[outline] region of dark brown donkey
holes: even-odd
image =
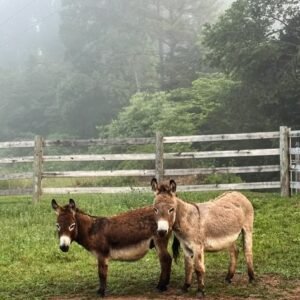
[[[235,272],[238,253],[238,249],[236,245],[236,241],[241,233],[243,234],[244,248],[245,258],[247,263],[249,280],[250,282],[254,279],[252,247],[252,239],[254,212],[252,205],[248,199],[242,194],[238,192],[228,192],[223,194],[214,200],[203,203],[189,203],[182,200],[176,196],[176,184],[174,180],[170,180],[170,182],[158,184],[154,177],[151,182],[152,189],[155,191],[154,212],[157,223],[157,229],[161,236],[170,234],[170,230],[173,230],[183,249],[185,257],[185,282],[182,290],[187,291],[191,284],[193,269],[195,270],[198,286],[198,296],[204,296],[204,276],[205,272],[204,255],[205,250],[211,252],[228,249],[230,254],[230,263],[228,272],[225,280],[230,283]]]
[[[172,259],[167,250],[168,241],[170,233],[163,237],[157,236],[157,227],[153,212],[153,206],[136,209],[111,217],[97,217],[86,214],[76,207],[74,200],[70,199],[68,204],[61,208],[53,198],[52,207],[57,215],[57,227],[61,250],[67,252],[72,241],[75,241],[96,256],[98,260],[98,270],[100,285],[98,293],[104,297],[107,284],[107,279],[108,263],[109,259],[115,260],[130,261],[137,260],[143,257],[151,247],[155,247],[159,257],[161,268],[160,278],[157,287],[161,291],[166,290],[169,283]]]

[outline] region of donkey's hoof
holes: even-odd
[[[250,277],[249,280],[249,282],[250,284],[255,283],[255,278],[254,277]]]
[[[156,287],[156,288],[159,292],[163,292],[167,290],[167,286],[163,284],[158,284]]]
[[[198,290],[196,295],[198,299],[199,298],[204,298],[205,297],[205,293],[204,290]]]
[[[187,293],[190,286],[191,285],[186,283],[182,286],[181,290],[183,293]]]
[[[97,294],[101,297],[105,297],[105,290],[103,288],[99,288],[97,291]]]
[[[231,284],[232,282],[232,278],[226,277],[225,280],[226,283]]]
[[[254,283],[252,282],[256,279],[255,278],[253,270],[249,270],[248,273],[249,283]]]

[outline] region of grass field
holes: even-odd
[[[0,299],[96,299],[96,290],[98,286],[98,280],[95,258],[78,245],[74,243],[68,253],[64,253],[59,250],[55,227],[56,217],[50,206],[51,197],[46,196],[38,205],[31,205],[31,197],[0,197]],[[290,199],[282,198],[277,194],[265,193],[245,193],[253,203],[255,210],[254,253],[254,263],[257,276],[256,283],[248,286],[243,255],[240,256],[237,272],[232,285],[225,285],[224,280],[228,263],[228,253],[206,254],[206,290],[208,295],[207,299],[240,299],[244,298],[259,299],[299,299],[300,291],[300,196],[295,196]],[[170,291],[165,294],[158,294],[154,289],[158,279],[159,271],[159,265],[155,252],[151,250],[142,260],[130,263],[112,261],[109,266],[108,289],[112,299],[124,299],[119,297],[123,296],[127,299],[173,299],[182,299],[177,290],[182,285],[184,276],[183,262],[181,258],[178,265],[173,264]],[[74,197],[78,206],[88,213],[96,215],[112,215],[130,209],[151,204],[153,198],[151,194],[132,195],[78,195]],[[180,197],[192,201],[206,201],[220,193],[180,193]],[[67,195],[56,198],[61,205],[68,201]],[[183,297],[195,297],[195,284],[190,293]]]

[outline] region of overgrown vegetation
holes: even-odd
[[[1,276],[0,299],[46,299],[63,296],[71,299],[75,295],[81,299],[94,298],[98,283],[95,258],[75,243],[71,247],[69,253],[64,253],[59,250],[55,226],[56,217],[50,206],[51,197],[44,197],[41,202],[33,206],[29,197],[0,197],[0,218],[1,222],[0,231],[1,238],[0,249],[0,272]],[[243,256],[240,255],[236,277],[232,285],[228,286],[223,282],[228,264],[228,253],[207,254],[206,259],[207,274],[206,285],[207,294],[217,297],[221,295],[228,297],[234,296],[239,298],[256,297],[263,299],[278,298],[293,290],[300,279],[300,241],[299,237],[300,227],[300,196],[295,196],[291,199],[281,198],[278,194],[266,193],[245,193],[252,202],[255,208],[254,255],[255,269],[257,276],[256,284],[248,285]],[[111,262],[109,268],[108,288],[112,295],[145,295],[150,298],[161,298],[164,294],[160,295],[153,290],[159,276],[159,265],[154,251],[150,251],[143,259],[137,262],[129,263]],[[127,195],[78,195],[74,197],[79,207],[90,214],[99,215],[111,215],[130,209],[151,204],[153,199],[151,194],[129,194]],[[177,265],[173,265],[170,290],[167,294],[169,298],[178,293],[178,288],[182,285],[184,274],[182,257]],[[206,201],[220,193],[180,193],[181,198],[193,201]],[[67,195],[56,198],[62,204],[68,201]],[[277,288],[273,289],[273,284],[270,280],[278,282]],[[194,297],[195,288],[189,294]]]

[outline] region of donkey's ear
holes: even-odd
[[[73,199],[69,199],[69,207],[73,210],[75,211],[76,209],[76,205],[74,200]]]
[[[51,204],[52,208],[55,210],[56,214],[59,214],[60,211],[60,207],[57,203],[55,199],[52,199]]]
[[[170,187],[172,192],[175,193],[176,191],[176,187],[177,187],[176,183],[172,178],[169,183]]]
[[[152,178],[151,183],[152,191],[156,191],[158,186],[157,179],[156,178]]]

